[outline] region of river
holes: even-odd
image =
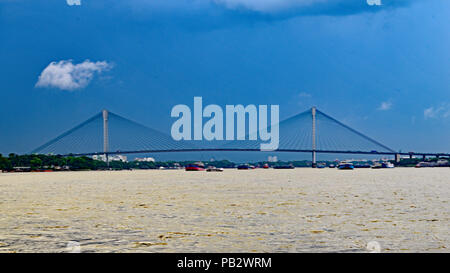
[[[297,168],[289,170],[226,170],[222,173],[188,172],[181,170],[103,171],[38,173],[0,173],[0,252],[71,252],[75,243],[81,252],[367,252],[366,245],[374,241],[380,245],[381,252],[449,252],[450,235],[449,230],[450,168],[432,168],[358,169],[351,171],[324,169]]]

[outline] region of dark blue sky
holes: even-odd
[[[314,105],[334,117],[397,150],[450,152],[450,2],[444,0],[382,1],[381,5],[368,5],[365,0],[329,0],[315,1],[303,0],[259,1],[245,0],[149,1],[141,0],[119,1],[81,1],[81,5],[67,5],[66,0],[50,1],[0,0],[0,87],[1,97],[0,120],[0,154],[27,152],[105,108],[168,134],[172,123],[169,110],[176,104],[192,104],[193,96],[202,96],[205,104],[280,104],[280,119],[303,111]],[[47,83],[36,86],[39,77],[50,62],[70,61],[75,65],[90,59],[90,64],[107,63],[107,69],[91,70],[87,81],[69,90]]]

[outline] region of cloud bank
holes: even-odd
[[[356,7],[359,6],[381,6],[382,4],[381,0],[313,0],[214,0],[212,1],[218,4],[221,4],[229,8],[235,9],[238,8],[244,8],[255,11],[266,12],[273,12],[280,11],[293,8],[303,9],[308,8],[314,8],[314,6],[327,5],[333,6],[334,5],[346,6],[347,5]],[[388,3],[393,3],[393,1],[385,0]]]
[[[286,15],[290,16],[313,15],[342,15],[355,14],[363,12],[376,12],[384,9],[404,6],[419,0],[129,0],[133,5],[142,7],[146,6],[152,8],[152,11],[159,10],[177,10],[182,13],[194,10],[199,11],[209,8],[221,8],[225,10],[232,11],[256,13],[261,15],[272,16]]]
[[[71,91],[84,88],[91,82],[95,74],[99,74],[112,68],[111,64],[105,61],[92,62],[88,60],[78,64],[73,64],[71,60],[63,60],[58,62],[51,62],[42,72],[39,77],[38,81],[35,86],[38,87],[48,87]]]
[[[76,5],[79,6],[81,5],[81,0],[66,0],[66,3],[70,6]]]
[[[366,0],[367,4],[371,6],[373,5],[377,5],[378,6],[382,5],[382,4],[381,0]]]
[[[333,2],[329,0],[214,0],[213,2],[231,9],[235,9],[242,8],[255,11],[264,12],[275,12],[284,10],[290,8],[303,8],[317,4],[331,2]]]
[[[435,107],[433,106],[425,109],[424,112],[424,117],[425,119],[436,118],[434,119],[441,118],[449,118],[450,116],[450,103],[444,103],[439,106]]]

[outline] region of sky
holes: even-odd
[[[86,0],[0,0],[0,153],[26,153],[104,109],[108,110],[169,134],[173,121],[169,113],[176,104],[193,105],[193,96],[202,96],[205,104],[280,104],[280,120],[301,112],[314,105],[324,112],[396,150],[434,152],[450,152],[450,3],[445,0],[177,0],[90,1]]]

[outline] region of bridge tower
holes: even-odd
[[[316,160],[316,108],[315,106],[311,108],[312,118],[312,168],[316,168],[317,165]]]
[[[103,150],[107,165],[108,165],[109,168],[109,160],[108,156],[109,148],[109,137],[108,132],[109,134],[108,125],[108,111],[106,110],[102,110],[103,118]]]

